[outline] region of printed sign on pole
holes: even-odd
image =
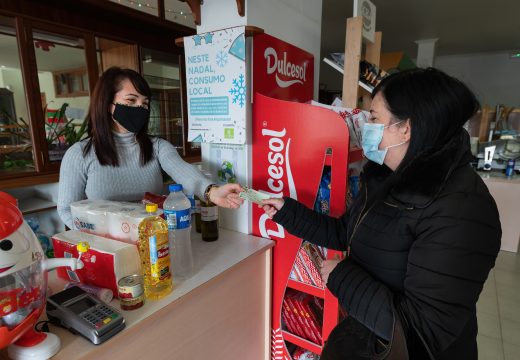
[[[282,100],[302,102],[307,102],[313,99],[314,65],[314,59],[313,55],[295,46],[269,35],[265,33],[253,36],[253,93],[259,93],[274,98]]]
[[[189,129],[188,136],[188,141],[193,142],[244,144],[246,140],[246,135],[245,131],[246,123],[246,61],[245,27],[241,26],[192,36],[184,37],[185,56]]]
[[[364,38],[373,43],[375,38],[376,16],[376,6],[369,0],[354,0],[354,6],[353,13],[354,17],[361,16],[363,20],[363,26],[362,33]]]

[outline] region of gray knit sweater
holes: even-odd
[[[202,197],[205,190],[211,183],[196,167],[184,161],[179,155],[171,143],[159,138],[152,138],[154,157],[147,165],[141,167],[140,158],[140,149],[133,133],[120,134],[113,132],[120,163],[119,167],[102,166],[98,160],[93,149],[84,157],[83,150],[86,145],[86,140],[77,143],[68,149],[61,163],[58,200],[57,210],[63,222],[70,228],[74,229],[71,212],[70,203],[84,199],[98,199],[120,201],[140,201],[146,191],[161,194],[163,187],[161,168],[174,179],[174,181],[183,185],[185,193],[197,194]]]

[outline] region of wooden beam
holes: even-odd
[[[165,19],[165,0],[158,0],[157,4],[158,6],[158,17],[162,19]]]
[[[342,102],[344,107],[357,108],[359,69],[359,64],[361,59],[362,43],[362,17],[347,18],[346,29],[345,51],[344,68],[343,84],[342,93]]]
[[[487,142],[488,139],[489,127],[491,111],[492,111],[491,107],[487,105],[484,105],[481,111],[481,117],[479,131],[479,141],[482,142]]]
[[[237,4],[237,6],[238,14],[242,17],[246,16],[245,15],[245,0],[236,0]]]
[[[365,60],[379,67],[380,63],[381,52],[382,34],[381,32],[376,32],[374,38],[374,43],[368,42],[366,46],[365,59]]]
[[[196,25],[201,25],[201,0],[180,0],[178,1],[185,2],[186,2],[190,8],[191,11],[194,18],[194,21]]]

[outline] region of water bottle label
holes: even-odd
[[[201,209],[200,200],[195,200],[195,209],[194,213],[200,213],[201,211]]]
[[[164,210],[164,215],[168,225],[168,230],[172,230],[189,228],[191,224],[191,216],[190,209],[186,209],[182,210]]]

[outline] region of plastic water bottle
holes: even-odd
[[[164,215],[168,225],[168,235],[171,252],[170,259],[174,277],[181,278],[185,278],[189,276],[193,269],[193,260],[190,235],[191,231],[191,204],[189,200],[182,191],[183,188],[181,184],[173,184],[168,186],[170,192],[163,205]]]

